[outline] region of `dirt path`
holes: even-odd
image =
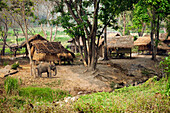
[[[140,55],[136,56],[132,59],[112,59],[108,61],[99,61],[97,67],[97,71],[91,72],[86,71],[86,69],[81,63],[72,65],[63,65],[57,66],[57,75],[52,77],[53,78],[47,78],[46,72],[45,74],[44,72],[41,78],[35,78],[34,80],[34,77],[30,76],[30,69],[29,60],[25,59],[8,60],[9,63],[12,63],[18,60],[22,68],[19,71],[19,72],[11,76],[21,79],[22,83],[22,87],[30,86],[37,87],[50,87],[54,89],[60,88],[58,89],[60,89],[69,91],[72,95],[76,95],[79,93],[88,93],[100,91],[112,91],[111,86],[110,88],[111,83],[116,84],[117,84],[116,88],[125,86],[127,85],[145,81],[146,80],[152,76],[146,75],[142,75],[141,73],[141,69],[145,70],[147,75],[148,71],[149,70],[154,71],[153,76],[158,73],[158,63],[153,62],[150,58],[152,56],[145,56]],[[2,81],[5,79],[1,79]],[[1,67],[2,69],[2,64]]]

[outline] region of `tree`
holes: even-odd
[[[133,11],[133,20],[132,18],[133,24],[133,28],[134,26],[135,30],[136,28],[139,36],[143,36],[143,34],[146,28],[146,26],[149,26],[150,24],[150,18],[148,14],[147,15],[147,10],[146,6],[145,8],[142,6],[138,4],[140,3],[136,4],[135,4],[134,8],[135,7]]]
[[[5,53],[5,46],[7,45],[6,40],[7,40],[9,25],[10,27],[12,22],[10,21],[12,21],[11,18],[10,19],[6,12],[6,10],[2,9],[2,11],[0,13],[0,26],[1,24],[0,33],[3,41],[3,45],[1,53],[4,57]]]
[[[159,37],[160,21],[161,21],[169,15],[169,14],[168,10],[169,12],[170,6],[168,0],[140,0],[136,5],[138,9],[137,8],[137,12],[143,12],[138,14],[141,14],[137,16],[141,17],[139,16],[141,16],[142,20],[150,21],[151,29],[151,33],[150,31],[151,37],[149,38],[151,38],[152,54],[152,59],[155,61],[156,60],[157,48],[159,41]]]
[[[100,37],[106,27],[107,26],[111,25],[115,25],[116,20],[115,22],[114,16],[122,11],[120,7],[117,5],[126,3],[129,4],[125,6],[127,6],[130,4],[124,0],[120,2],[121,1],[113,0],[93,0],[89,1],[85,0],[63,0],[59,1],[55,1],[56,5],[55,10],[52,12],[55,13],[60,14],[60,17],[58,17],[58,23],[59,21],[64,28],[65,28],[67,33],[73,38],[74,38],[79,41],[79,37],[81,36],[83,42],[84,50],[84,55],[82,52],[81,54],[85,67],[86,65],[93,70],[97,69],[96,68],[98,56],[98,49]],[[104,25],[99,25],[98,23],[99,19],[103,24]],[[132,1],[134,0],[130,1],[132,7]],[[124,10],[123,6],[122,7]]]
[[[55,21],[53,20],[58,16],[56,15],[54,16],[51,12],[54,8],[53,2],[51,2],[48,0],[36,0],[36,3],[38,7],[35,7],[36,10],[35,11],[38,17],[39,23],[41,26],[41,28],[45,38],[47,39],[48,35],[47,37],[47,31],[43,28],[43,24],[47,26],[48,27],[50,27],[50,34],[49,41],[54,41],[57,34],[57,29],[58,27]],[[55,32],[53,36],[53,28],[55,25]]]
[[[33,63],[31,56],[30,44],[29,46],[28,41],[28,21],[30,17],[31,19],[31,16],[34,16],[32,9],[33,4],[34,5],[32,1],[30,0],[8,0],[8,4],[6,5],[8,5],[7,10],[9,14],[13,19],[20,27],[26,39],[27,48],[29,55],[30,62],[31,68],[31,72],[30,74],[35,76],[34,68]]]

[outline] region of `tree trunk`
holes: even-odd
[[[153,21],[151,21],[151,40],[152,54],[152,60],[156,61],[156,53],[155,40],[153,37],[155,33],[155,14],[153,13],[152,12],[153,16]]]
[[[56,24],[56,28],[54,36],[53,35],[53,40],[51,41],[54,41],[57,34],[57,30],[58,26]]]
[[[88,57],[87,46],[86,42],[85,35],[83,35],[82,38],[83,45],[84,55],[86,63],[87,65],[88,63]]]
[[[123,12],[123,37],[125,35],[126,27],[126,14],[127,13]]]
[[[81,48],[80,41],[80,36],[77,41],[78,43],[78,48],[81,55],[81,57],[83,61],[85,68],[87,65],[87,63],[85,57],[83,56],[83,52]],[[75,44],[76,44],[76,43],[75,42]]]
[[[42,25],[41,23],[41,28],[43,32],[45,39],[47,39],[47,35],[44,30]]]
[[[50,43],[52,39],[52,38],[53,26],[51,26],[50,37]]]
[[[104,37],[104,60],[108,60],[108,56],[107,51],[108,53],[107,48],[107,27],[105,28]]]
[[[138,32],[139,37],[142,37],[146,28],[146,24],[144,22],[143,24],[142,31],[140,32]]]
[[[23,17],[25,29],[25,33],[23,34],[25,34],[27,49],[29,54],[30,64],[31,68],[30,73],[31,77],[33,75],[35,79],[36,75],[35,77],[35,71],[33,63],[31,56],[31,51],[30,46],[28,42],[28,29],[27,22],[25,16],[25,10],[24,1],[22,5],[23,7],[22,6],[23,10],[22,14],[24,15],[22,15]],[[24,32],[24,31],[23,30],[23,32]]]
[[[1,52],[2,56],[6,55],[5,54],[5,46],[6,44],[5,39],[3,45]]]

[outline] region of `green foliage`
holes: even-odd
[[[154,76],[154,78],[143,84],[144,85],[125,87],[120,89],[116,89],[113,93],[104,92],[91,94],[89,95],[81,96],[78,100],[74,105],[74,108],[79,111],[88,112],[112,112],[136,112],[140,111],[145,112],[168,112],[169,98],[168,100],[169,97],[164,95],[166,91],[166,87],[167,82],[164,78],[159,81],[156,81]]]
[[[19,63],[17,62],[15,62],[15,63],[11,65],[12,70],[13,69],[17,69],[19,67]]]
[[[164,72],[168,75],[169,78],[170,75],[170,54],[167,58],[166,56],[164,60],[160,62],[160,66],[162,67]]]
[[[65,99],[63,98],[69,95],[68,92],[63,91],[58,89],[59,90],[52,90],[51,88],[47,88],[31,87],[27,87],[25,88],[21,88],[19,91],[19,96],[25,97],[31,99],[33,101],[49,101],[51,102],[55,100],[57,101],[63,99]]]
[[[4,82],[4,86],[6,93],[11,95],[12,94],[17,94],[18,92],[19,86],[18,79],[17,78],[7,77]]]
[[[8,61],[4,61],[3,64],[3,66],[5,66],[9,64],[9,62]]]

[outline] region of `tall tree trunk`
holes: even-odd
[[[6,55],[5,54],[5,52],[6,40],[4,40],[3,45],[1,52],[2,56]]]
[[[52,39],[52,38],[53,26],[49,27],[51,28],[50,35],[50,43]]]
[[[83,47],[85,60],[86,64],[88,64],[88,57],[87,46],[86,42],[85,35],[82,36]]]
[[[152,20],[153,19],[151,22],[151,39],[152,53],[152,60],[156,61],[156,46],[154,37],[153,37],[155,33],[155,13],[156,12],[152,11],[153,16]]]
[[[108,60],[108,56],[107,51],[108,53],[107,48],[107,26],[104,31],[104,60]]]
[[[126,14],[127,13],[123,12],[123,37],[125,35],[126,27]]]
[[[81,55],[81,57],[83,61],[85,68],[87,65],[87,63],[85,57],[84,57],[82,49],[80,43],[80,36],[77,41],[78,43],[78,48]],[[75,43],[76,45],[76,42]]]
[[[140,32],[138,32],[139,37],[142,37],[146,28],[146,23],[143,23],[142,27],[142,31]]]
[[[41,28],[43,32],[45,39],[47,39],[47,35],[44,30],[42,25],[41,23]]]
[[[33,62],[31,56],[31,51],[30,46],[28,42],[28,29],[27,22],[25,16],[25,10],[24,1],[22,5],[23,9],[22,13],[23,15],[22,14],[24,22],[25,30],[25,34],[27,49],[29,54],[30,64],[31,67],[30,72],[31,77],[33,75],[35,79],[36,75],[35,77],[35,71]]]
[[[57,30],[58,26],[56,24],[56,28],[55,33],[53,37],[52,41],[54,41],[57,34]]]

